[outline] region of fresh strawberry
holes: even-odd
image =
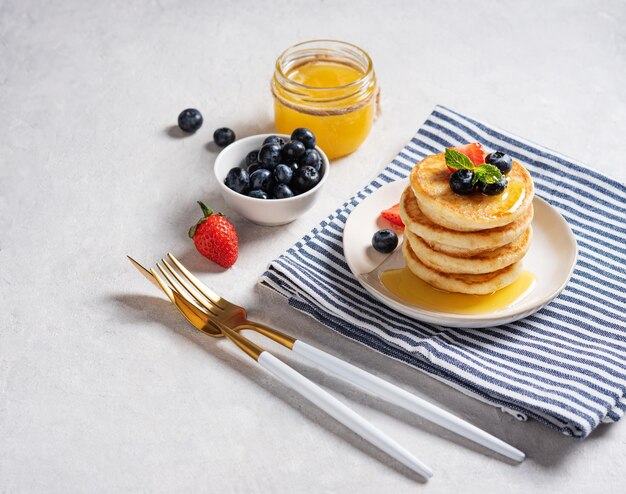
[[[404,227],[404,224],[401,218],[399,211],[399,204],[396,204],[388,209],[381,212],[380,215],[394,225],[401,226],[399,227]]]
[[[202,210],[204,216],[189,231],[189,237],[192,238],[197,249],[201,254],[224,268],[229,268],[234,264],[238,257],[238,236],[235,228],[229,220],[220,213],[214,214],[212,210],[208,208],[202,202],[198,202]]]
[[[465,155],[472,161],[475,166],[478,166],[485,163],[485,154],[481,144],[477,142],[466,144],[466,145],[454,147],[451,148]],[[448,166],[449,172],[454,172],[457,170]]]

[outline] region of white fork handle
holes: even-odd
[[[446,411],[408,392],[403,389],[340,359],[297,339],[292,350],[322,367],[392,403],[447,429],[518,462],[524,461],[525,456],[523,452],[490,434]]]
[[[406,466],[426,479],[430,478],[433,474],[430,468],[415,457],[403,447],[340,401],[265,350],[258,359],[259,364],[285,384],[313,403],[354,432]]]

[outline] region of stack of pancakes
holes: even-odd
[[[416,275],[434,287],[451,292],[481,295],[492,293],[514,282],[522,272],[522,260],[530,245],[532,234],[531,222],[533,218],[532,202],[534,194],[532,179],[526,169],[515,160],[508,176],[509,184],[502,194],[495,196],[486,196],[479,193],[467,196],[457,195],[449,187],[450,170],[446,167],[444,153],[427,157],[415,166],[410,175],[410,186],[404,190],[400,203],[400,213],[405,226],[405,240],[402,248],[407,267]]]

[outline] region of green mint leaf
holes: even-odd
[[[484,164],[479,166],[474,169],[474,174],[472,182],[474,184],[479,181],[486,184],[493,184],[498,182],[502,180],[503,176],[499,169],[495,166],[490,164]]]
[[[470,159],[465,155],[456,150],[450,149],[446,149],[445,153],[445,157],[446,165],[452,168],[457,169],[467,169],[472,170],[474,169],[474,165]]]

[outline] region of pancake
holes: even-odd
[[[425,216],[419,207],[411,188],[407,186],[400,200],[400,214],[407,230],[419,236],[437,251],[456,257],[470,257],[488,251],[496,249],[511,242],[520,236],[532,222],[534,212],[531,204],[524,214],[511,223],[497,228],[482,230],[475,232],[461,232],[438,225]]]
[[[517,220],[526,212],[531,205],[534,194],[533,182],[527,170],[518,161],[513,161],[512,169],[507,176],[509,182],[506,190],[501,195],[487,196],[478,193],[467,196],[455,194],[451,189],[449,183],[450,173],[446,166],[444,152],[426,157],[414,167],[410,175],[410,183],[421,212],[434,223],[456,231],[476,231],[501,227]]]
[[[482,295],[490,294],[511,284],[518,278],[522,271],[522,262],[517,262],[495,272],[482,274],[456,274],[444,273],[430,268],[421,262],[412,250],[409,242],[404,241],[402,248],[403,255],[407,266],[411,272],[434,287],[445,291],[469,294]]]
[[[412,250],[422,263],[430,268],[444,273],[475,274],[490,273],[504,268],[522,259],[528,250],[532,236],[532,227],[528,227],[517,239],[510,243],[491,251],[479,254],[473,257],[462,258],[447,255],[433,249],[420,237],[409,231],[405,231],[405,238],[409,243]]]

